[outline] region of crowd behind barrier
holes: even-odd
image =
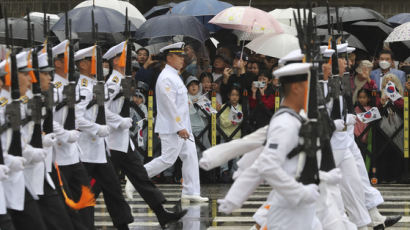
[[[242,137],[259,128],[268,124],[271,117],[280,106],[281,90],[277,80],[272,76],[272,72],[278,68],[278,59],[256,54],[234,53],[227,47],[217,48],[213,63],[207,67],[200,66],[195,56],[195,51],[188,45],[186,49],[186,66],[181,73],[181,77],[187,87],[190,106],[190,113],[192,129],[197,147],[199,160],[204,150],[214,145]],[[389,71],[380,70],[379,63],[385,55],[390,56],[390,63],[394,63],[390,51],[382,51],[378,59],[372,62],[365,60],[356,61],[353,53],[349,58],[349,66],[353,99],[356,114],[365,113],[375,106],[380,114],[380,118],[364,124],[358,118],[355,128],[355,135],[356,141],[361,151],[373,183],[407,182],[410,178],[408,171],[409,104],[408,91],[410,90],[409,63],[401,62],[397,68],[391,66]],[[153,132],[155,124],[155,80],[165,64],[157,60],[144,49],[139,49],[136,53],[136,61],[140,69],[135,68],[135,75],[138,85],[134,98],[135,106],[132,107],[135,124],[143,119],[142,127],[134,126],[133,131],[134,140],[138,147],[138,151],[146,162],[161,154],[160,138]],[[210,172],[201,171],[201,181],[205,183],[226,182],[231,182],[232,175],[236,168],[236,158],[227,164]],[[153,180],[169,182],[178,182],[179,169],[177,165]],[[387,83],[392,81],[400,97],[393,102],[385,93]]]

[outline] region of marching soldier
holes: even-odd
[[[32,185],[32,181],[25,180],[24,176],[30,173],[32,167],[45,159],[46,153],[41,149],[35,149],[23,141],[20,141],[22,147],[10,146],[14,148],[10,153],[9,148],[13,139],[8,132],[4,132],[1,137],[2,138],[4,158],[6,164],[10,168],[9,177],[2,183],[5,189],[6,203],[14,225],[17,230],[22,229],[47,229],[39,208],[37,201],[38,197]],[[20,107],[23,120],[27,114],[24,111],[24,103],[28,103],[28,99],[25,95],[30,86],[28,73],[34,69],[27,67],[27,52],[22,52],[16,55],[17,65],[18,71],[17,75],[19,86],[19,92],[22,96],[17,100],[22,103]],[[1,97],[6,100],[5,105],[12,102],[10,83],[12,79],[5,79],[5,84],[1,92]],[[20,130],[22,140],[28,136],[28,126],[23,124]],[[10,70],[10,59],[5,59],[0,65],[0,69]],[[15,152],[19,152],[20,147],[22,151],[22,157],[10,155]],[[1,108],[2,120],[5,116],[6,106],[2,106]],[[7,78],[13,75],[9,72]],[[3,122],[9,122],[4,119]]]
[[[81,149],[78,143],[80,133],[77,129],[69,130],[65,129],[64,126],[68,119],[75,119],[75,117],[68,117],[67,98],[65,94],[63,93],[65,88],[69,83],[68,78],[68,74],[65,70],[65,66],[64,55],[68,55],[67,52],[69,41],[66,40],[52,48],[54,60],[54,65],[55,69],[53,85],[54,85],[54,97],[55,105],[53,117],[54,121],[53,126],[54,132],[56,135],[56,142],[53,146],[53,150],[55,154],[55,161],[57,164],[66,187],[67,192],[74,201],[78,201],[82,194],[82,186],[90,187],[90,184],[88,174],[84,166],[80,161]],[[76,229],[93,229],[94,223],[93,208],[91,207],[82,208],[77,212],[68,207],[69,214]],[[58,183],[57,175],[54,175],[55,183]]]
[[[316,229],[320,229],[320,224],[315,216],[315,202],[319,197],[318,186],[314,184],[305,185],[299,182],[295,178],[299,167],[298,157],[288,158],[288,154],[298,145],[299,132],[303,119],[299,114],[304,105],[304,98],[307,78],[310,71],[311,63],[297,63],[290,64],[275,71],[273,75],[278,76],[284,91],[284,98],[280,108],[271,119],[268,130],[266,143],[263,150],[253,164],[248,168],[244,170],[234,183],[225,198],[219,201],[220,205],[219,210],[225,213],[231,213],[234,209],[239,208],[250,194],[258,187],[260,182],[264,180],[271,185],[273,189],[269,198],[271,205],[268,212],[267,223],[267,229],[293,229],[297,230]]]
[[[182,169],[183,185],[181,199],[182,202],[207,202],[208,198],[200,196],[200,187],[198,162],[194,137],[192,133],[189,114],[187,90],[178,72],[182,69],[184,62],[184,42],[179,42],[162,48],[160,52],[164,54],[166,59],[166,65],[160,74],[157,81],[156,88],[157,117],[156,121],[155,132],[159,133],[161,140],[161,155],[145,165],[149,178],[157,175],[174,164],[179,156],[183,163]]]
[[[125,56],[127,49],[130,48],[126,40],[108,50],[103,58],[110,61],[113,68],[112,73],[109,77],[106,83],[108,89],[110,100],[106,103],[107,109],[116,114],[121,122],[117,123],[117,127],[110,126],[110,134],[108,138],[108,145],[111,155],[111,159],[114,165],[123,171],[145,201],[155,213],[162,228],[165,228],[167,223],[177,221],[187,212],[169,213],[163,206],[166,200],[161,191],[149,180],[145,167],[137,156],[135,151],[135,147],[130,139],[130,133],[129,129],[132,125],[132,119],[128,117],[122,117],[120,114],[123,108],[125,98],[118,96],[122,95],[121,88],[121,84],[125,77],[125,62],[124,58],[130,58]]]
[[[76,106],[76,124],[81,133],[80,137],[78,142],[82,151],[80,158],[87,170],[89,175],[96,181],[92,188],[97,197],[100,188],[104,195],[104,200],[115,227],[121,230],[128,229],[128,224],[133,222],[133,218],[131,214],[131,210],[123,196],[119,180],[110,161],[106,156],[105,138],[109,136],[109,130],[108,125],[96,124],[98,105],[90,103],[93,99],[93,88],[97,83],[95,78],[92,74],[93,63],[92,59],[95,58],[96,47],[92,46],[75,52],[75,61],[80,73],[80,77],[78,81],[76,92],[81,100]],[[105,109],[106,121],[113,126],[118,126],[121,120],[114,116],[109,110]]]

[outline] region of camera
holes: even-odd
[[[266,86],[266,82],[258,81],[253,81],[253,86],[256,88],[264,88]]]

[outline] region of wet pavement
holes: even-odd
[[[217,199],[223,198],[229,189],[230,184],[222,184],[202,185],[201,190],[202,195],[210,198],[209,203],[199,204],[181,205],[180,199],[181,191],[181,186],[177,184],[159,184],[158,186],[164,194],[168,201],[165,206],[168,210],[187,209],[188,213],[178,222],[170,225],[168,229],[197,230],[202,230],[206,229],[213,230],[221,229],[226,230],[236,230],[249,229],[254,223],[252,216],[257,209],[262,205],[270,191],[270,187],[266,186],[260,186],[245,203],[240,209],[236,210],[231,215],[226,215],[217,211]],[[381,192],[386,202],[378,208],[383,215],[403,215],[402,220],[392,228],[387,228],[392,230],[405,229],[410,229],[410,185],[378,185],[377,187]],[[131,206],[134,218],[134,222],[129,225],[130,229],[135,230],[145,229],[148,230],[161,229],[154,213],[147,206],[138,193],[134,193],[134,198],[131,200],[127,200]],[[105,207],[102,196],[97,201],[95,217],[96,229],[107,230],[113,229],[111,219]]]

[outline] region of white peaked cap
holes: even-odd
[[[297,49],[290,52],[286,55],[280,59],[279,58],[279,63],[280,65],[284,65],[289,62],[302,61],[304,57],[304,54],[302,54],[301,49]]]
[[[103,55],[103,59],[109,60],[113,58],[119,54],[121,54],[124,48],[124,46],[126,43],[126,41],[124,41],[112,47]]]
[[[351,53],[355,51],[357,49],[353,47],[347,47],[347,53]]]
[[[48,58],[47,53],[40,53],[42,54],[38,55],[38,59],[39,67],[41,72],[46,72],[53,71],[54,69],[54,68],[49,66],[48,63]]]
[[[67,40],[65,40],[63,41],[57,45],[52,48],[53,58],[54,58],[59,55],[64,53],[67,45],[68,45],[69,41]]]
[[[168,51],[169,52],[174,50],[175,51],[181,50],[183,51],[185,44],[184,42],[176,42],[178,43],[171,44],[164,47],[159,50],[161,51],[159,52],[164,53]]]
[[[335,51],[334,49],[330,49],[326,48],[323,52],[320,53],[325,57],[329,58],[333,56],[332,55],[336,52]]]
[[[280,68],[277,70],[273,72],[274,76],[278,78],[282,82],[294,82],[303,81],[307,79],[307,75],[310,73],[310,69],[312,65],[311,63],[292,63]]]
[[[18,71],[26,72],[29,71],[34,70],[31,68],[27,68],[28,63],[27,61],[28,55],[28,51],[23,51],[16,55],[17,67],[19,69]],[[7,60],[3,60],[0,64],[0,69],[5,69],[6,61]],[[10,61],[10,58],[9,57],[9,62],[11,65]]]
[[[337,52],[340,53],[345,53],[347,52],[348,44],[349,43],[344,43],[342,44],[338,44],[337,47]]]
[[[93,56],[94,46],[90,46],[92,47],[88,47],[77,51],[74,56],[74,61],[79,61],[84,59],[88,57],[92,57]]]

